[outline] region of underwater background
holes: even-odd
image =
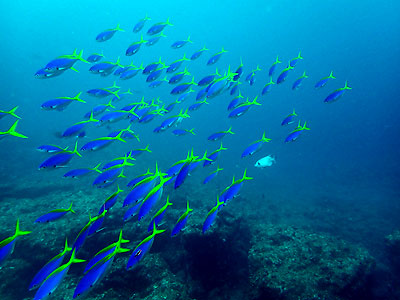
[[[400,299],[400,226],[399,93],[400,39],[399,2],[393,1],[228,1],[1,1],[1,86],[0,109],[5,111],[19,105],[17,112],[21,119],[16,130],[30,138],[7,137],[0,140],[0,241],[13,235],[18,217],[22,228],[33,232],[17,240],[14,252],[0,267],[0,299],[33,299],[36,291],[29,291],[29,283],[42,266],[63,249],[65,238],[72,244],[77,234],[96,213],[106,198],[117,190],[116,183],[104,189],[91,186],[96,174],[77,179],[63,178],[64,173],[72,169],[95,166],[125,155],[127,151],[148,146],[152,152],[139,156],[117,181],[124,191],[113,208],[106,215],[102,230],[87,239],[77,257],[88,261],[100,250],[118,239],[119,232],[123,227],[123,236],[132,242],[123,246],[132,250],[148,235],[147,228],[152,216],[165,202],[168,194],[172,203],[159,227],[168,231],[156,237],[152,248],[134,270],[126,271],[126,263],[131,252],[119,254],[105,277],[85,297],[89,299]],[[195,102],[195,95],[200,87],[172,111],[145,124],[133,123],[131,128],[141,139],[127,139],[127,143],[115,142],[106,148],[73,157],[68,167],[51,170],[38,170],[38,166],[50,155],[35,150],[40,145],[53,144],[73,149],[76,139],[58,137],[66,128],[83,119],[83,115],[94,107],[111,99],[97,99],[85,93],[88,89],[110,87],[115,80],[121,91],[132,90],[132,98],[114,104],[118,109],[132,102],[159,97],[166,106],[178,98],[170,93],[172,86],[165,83],[151,90],[142,74],[124,81],[113,75],[102,77],[88,72],[90,65],[78,61],[75,66],[79,73],[69,70],[54,78],[36,79],[34,73],[56,57],[84,49],[84,58],[93,53],[104,53],[103,61],[115,62],[118,56],[123,65],[147,65],[160,59],[167,64],[182,57],[185,52],[188,57],[205,45],[208,49],[196,61],[183,62],[196,81],[218,69],[220,73],[237,70],[242,58],[244,69],[239,90],[243,96],[261,103],[236,119],[228,118],[227,104],[234,98],[228,90],[209,101],[176,128],[194,129],[195,135],[174,136],[171,129],[158,133],[152,132],[166,117],[177,114]],[[150,169],[154,172],[155,163],[163,172],[176,162],[184,159],[191,148],[200,157],[219,148],[220,142],[207,141],[209,134],[230,128],[236,133],[224,137],[223,146],[227,148],[212,167],[200,167],[176,190],[172,185],[164,187],[163,196],[149,215],[139,222],[135,219],[124,223],[122,203],[129,190],[125,183]],[[238,196],[221,209],[211,229],[203,235],[202,226],[205,218],[224,188],[231,184],[233,176],[240,179],[245,169],[252,180],[245,181]],[[125,56],[125,50],[155,23],[168,19],[174,25],[164,28],[165,37],[152,47],[142,46],[139,52],[129,57]],[[303,59],[299,61],[284,83],[273,86],[268,94],[261,96],[261,90],[269,81],[268,70],[278,55],[282,62],[273,76],[273,80],[300,51]],[[50,299],[71,299],[77,283],[83,275],[84,264],[75,264]],[[85,137],[78,140],[78,146],[128,126],[128,119],[101,127],[87,126]],[[66,96],[73,97],[80,92],[86,103],[73,102],[65,111],[47,111],[40,108],[46,100]],[[33,223],[37,218],[53,209],[68,208],[72,201],[75,212],[48,224]],[[185,230],[176,237],[170,238],[170,231],[186,207],[187,200],[193,209]],[[262,136],[264,131],[271,140],[252,156],[240,158],[244,149]],[[295,142],[285,143],[285,137],[294,129],[299,119],[310,127]],[[100,43],[95,40],[97,34],[118,24],[126,31],[117,33],[108,41]],[[346,80],[351,88],[336,102],[324,103],[325,96],[344,85]],[[274,155],[276,163],[266,168],[255,168],[254,163],[268,155]],[[337,77],[321,89],[314,89],[314,83],[331,72]],[[281,122],[295,107],[298,118],[291,127],[281,126]],[[207,185],[201,182],[218,164],[223,170]],[[132,33],[132,27],[147,14],[150,18],[140,33]],[[214,66],[206,65],[207,60],[223,48],[227,50]],[[15,121],[8,115],[0,120],[0,131],[6,131]],[[258,66],[262,69],[255,74],[256,82],[251,86],[243,78]],[[309,76],[297,90],[292,90],[292,83],[305,72]],[[186,39],[189,34],[192,41],[180,49],[170,48],[173,42]]]

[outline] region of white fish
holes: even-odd
[[[269,155],[265,157],[260,159],[256,162],[254,166],[258,168],[263,168],[272,166],[275,162],[276,163],[275,157],[271,155]]]

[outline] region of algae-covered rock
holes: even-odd
[[[391,234],[386,236],[385,239],[386,246],[388,250],[389,254],[389,258],[393,265],[393,267],[400,270],[400,230],[396,230]]]
[[[252,299],[337,299],[354,299],[365,292],[366,281],[374,266],[374,261],[366,250],[352,246],[343,241],[324,235],[312,233],[297,228],[273,225],[259,225],[254,228],[251,242],[252,246],[249,252],[250,283],[252,287]]]

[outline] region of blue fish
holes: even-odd
[[[259,66],[257,65],[256,69],[253,70],[246,76],[245,81],[246,81],[251,85],[253,85],[255,82],[255,76],[256,72],[261,70]]]
[[[141,241],[138,245],[132,252],[127,264],[127,270],[128,270],[134,267],[143,257],[151,248],[154,241],[154,237],[159,234],[163,233],[166,230],[157,230],[155,226],[156,225],[154,225],[152,234]]]
[[[0,242],[0,265],[11,255],[14,249],[15,243],[18,237],[30,234],[32,232],[28,231],[21,231],[19,227],[19,219],[17,219],[16,227],[14,235],[5,239],[1,241]]]
[[[45,79],[55,77],[60,75],[63,74],[64,70],[60,71],[56,70],[57,71],[48,71],[44,68],[41,68],[34,74],[35,78],[40,79]]]
[[[119,24],[118,23],[116,28],[108,29],[107,29],[100,33],[96,36],[96,41],[99,42],[104,42],[112,38],[117,31],[125,32],[119,26]]]
[[[140,208],[142,204],[142,202],[139,202],[135,204],[134,205],[129,207],[125,213],[123,219],[124,222],[126,222],[132,219],[138,213]]]
[[[137,157],[145,152],[151,153],[152,152],[149,148],[149,143],[145,148],[141,149],[135,149],[129,152],[128,153],[129,156],[133,157]]]
[[[225,135],[230,134],[232,135],[235,134],[235,133],[231,131],[231,128],[233,127],[229,127],[229,129],[224,131],[217,132],[210,135],[207,139],[211,141],[217,141],[222,139]]]
[[[184,46],[188,43],[194,43],[190,40],[190,36],[187,36],[189,37],[186,40],[182,40],[174,42],[171,46],[171,48],[176,49],[182,48]]]
[[[68,147],[64,148],[61,147],[56,145],[42,145],[38,147],[37,146],[37,150],[42,152],[53,153],[58,153],[64,151],[68,149]]]
[[[212,164],[215,163],[218,158],[221,151],[226,150],[228,149],[224,147],[223,146],[221,142],[220,148],[214,151],[207,156],[207,160],[204,161],[203,166],[204,167]]]
[[[171,232],[171,237],[175,236],[180,233],[185,226],[186,226],[189,215],[190,212],[194,210],[189,207],[189,201],[187,201],[187,206],[186,210],[179,218],[173,228]]]
[[[265,86],[264,86],[262,91],[261,94],[263,95],[267,94],[270,90],[273,84],[274,86],[275,82],[274,83],[271,77],[270,80]]]
[[[158,35],[154,36],[150,38],[148,38],[147,43],[144,45],[148,46],[152,46],[156,44],[162,37],[168,37],[162,32]]]
[[[108,136],[109,137],[104,137],[98,138],[87,143],[83,146],[81,148],[82,151],[92,151],[97,150],[103,148],[111,143],[117,140],[126,143],[126,142],[122,137],[125,131],[130,130],[130,125],[127,129],[123,130],[120,131],[116,136],[112,137]]]
[[[325,86],[329,80],[330,79],[335,79],[337,78],[333,76],[333,71],[331,71],[329,76],[325,77],[321,79],[316,83],[314,87],[317,88],[321,88]]]
[[[63,111],[70,104],[74,101],[77,101],[82,103],[86,103],[87,102],[79,98],[82,93],[80,92],[74,97],[60,97],[44,102],[41,106],[42,109],[47,110],[54,110]]]
[[[56,209],[49,212],[41,216],[35,220],[35,223],[46,223],[57,220],[65,215],[69,212],[76,214],[74,213],[76,213],[72,208],[72,203],[71,203],[69,208],[67,209]]]
[[[110,269],[113,262],[116,254],[120,253],[124,253],[130,251],[129,249],[122,248],[120,244],[130,242],[122,238],[122,230],[120,233],[119,239],[117,242],[110,245],[98,252],[94,257],[88,264],[85,269],[85,274],[78,283],[73,295],[74,300],[77,296],[82,296],[88,293],[91,288],[103,279],[109,269]]]
[[[276,81],[277,84],[279,84],[283,83],[289,74],[289,71],[294,69],[294,67],[292,67],[289,63],[289,66],[282,70],[282,71],[278,77]]]
[[[179,114],[171,117],[162,122],[161,127],[164,130],[180,123],[183,119],[187,118],[191,118],[190,117],[187,113],[188,109],[184,112],[181,110]]]
[[[93,112],[92,112],[88,120],[80,121],[69,127],[63,132],[62,137],[66,137],[75,136],[84,129],[87,124],[91,122],[95,122],[96,123],[100,121],[96,119],[94,119],[93,114]]]
[[[305,71],[304,71],[302,76],[297,79],[293,84],[292,86],[292,90],[295,90],[299,88],[302,83],[304,79],[308,78],[308,74],[307,76]]]
[[[156,81],[154,81],[149,84],[149,88],[154,88],[158,87],[164,82],[168,82],[168,80],[165,76],[163,79]]]
[[[220,77],[222,76],[219,74],[217,68],[216,71],[214,74],[208,75],[204,77],[200,80],[198,81],[197,85],[200,86],[205,86],[210,84],[214,81],[217,76]]]
[[[104,171],[96,177],[92,184],[94,186],[96,186],[100,188],[107,184],[108,187],[108,183],[114,182],[117,178],[124,177],[123,172],[123,167],[122,167],[118,165],[118,166],[113,167],[105,171]]]
[[[304,130],[309,130],[311,129],[306,127],[306,121],[303,126],[300,125],[300,121],[299,120],[299,124],[296,129],[291,132],[286,138],[284,142],[286,143],[288,142],[292,142],[298,139],[298,138]]]
[[[161,56],[157,62],[155,62],[151,63],[144,68],[142,72],[145,75],[147,75],[153,72],[159,68],[161,66],[165,66],[165,63],[161,62]]]
[[[147,34],[150,35],[155,35],[163,31],[164,30],[166,26],[172,26],[174,25],[169,22],[169,17],[166,22],[160,22],[153,25],[148,29]]]
[[[149,168],[146,173],[136,176],[135,178],[128,182],[127,187],[132,187],[136,185],[138,183],[144,179],[148,177],[153,174],[149,171]]]
[[[145,198],[145,197],[154,187],[157,178],[156,173],[155,174],[148,176],[144,177],[143,179],[135,184],[130,192],[126,197],[123,204],[123,207],[127,206],[135,202],[138,202]]]
[[[135,42],[130,45],[129,46],[126,51],[125,54],[127,56],[131,56],[137,53],[140,49],[142,44],[147,43],[147,40],[144,40],[142,35],[140,41]]]
[[[118,200],[119,194],[124,191],[118,187],[120,186],[118,184],[117,187],[117,191],[112,194],[108,197],[107,198],[104,203],[101,207],[98,213],[98,215],[100,215],[102,214],[104,210],[108,210],[112,208],[116,203]]]
[[[70,268],[71,264],[84,262],[86,260],[76,259],[75,256],[75,250],[73,250],[72,254],[69,261],[56,269],[51,273],[48,276],[43,282],[39,288],[35,295],[34,300],[39,300],[47,298],[50,295],[54,292],[61,282],[62,280],[68,272],[69,268]]]
[[[140,32],[143,28],[146,22],[147,21],[152,19],[150,18],[146,15],[143,19],[141,19],[137,22],[133,28],[133,32],[136,33]]]
[[[236,74],[233,78],[234,81],[238,81],[239,80],[241,75],[242,75],[243,71],[244,64],[243,63],[241,58],[241,62],[239,66],[236,70],[235,72]]]
[[[92,53],[94,54],[92,54],[86,59],[89,63],[93,63],[98,62],[105,56],[102,54]]]
[[[258,97],[259,96],[256,96],[253,101],[248,101],[248,99],[244,102],[239,105],[230,112],[228,116],[230,118],[236,118],[241,116],[247,112],[251,106],[256,105],[262,105],[256,101]]]
[[[298,56],[295,58],[291,60],[290,59],[289,66],[291,67],[295,67],[298,61],[303,59],[302,55],[301,57],[301,52],[299,52]]]
[[[100,162],[98,165],[93,168],[86,168],[74,169],[65,173],[65,174],[62,176],[67,178],[68,177],[75,178],[82,177],[89,174],[93,171],[100,173],[102,172],[97,168],[100,166]]]
[[[237,196],[242,186],[244,181],[250,180],[254,179],[252,177],[248,177],[247,174],[247,169],[245,169],[244,173],[241,179],[235,180],[233,177],[232,184],[230,185],[224,189],[220,196],[220,199],[225,203]]]
[[[234,109],[239,105],[242,98],[244,98],[241,94],[241,93],[239,90],[239,95],[231,100],[231,101],[228,105],[227,110],[229,111]]]
[[[193,111],[197,110],[204,104],[210,104],[205,100],[195,103],[188,107],[189,112],[190,111]]]
[[[184,77],[186,75],[190,76],[191,75],[187,70],[187,68],[185,68],[184,71],[177,73],[169,79],[168,83],[171,84],[175,84],[181,81]]]
[[[278,57],[277,55],[275,62],[271,65],[271,66],[269,70],[269,75],[270,77],[273,76],[274,73],[278,64],[282,63],[281,62]]]
[[[282,126],[292,124],[294,121],[293,120],[296,115],[297,117],[296,111],[295,113],[295,109],[293,109],[293,112],[286,117],[282,122],[281,124]]]
[[[73,251],[77,253],[83,245],[87,237],[88,237],[89,231],[92,225],[98,220],[104,217],[107,211],[105,209],[102,214],[98,215],[93,218],[92,219],[89,215],[89,220],[88,222],[81,230],[78,234],[76,238],[72,247]]]
[[[185,53],[182,58],[175,61],[170,64],[166,71],[168,73],[172,73],[179,69],[183,62],[186,61],[190,61],[190,59],[186,58],[186,57]]]
[[[191,87],[190,90],[188,92],[184,93],[183,93],[179,96],[178,101],[181,103],[186,100],[186,98],[190,96],[193,91],[194,93],[194,91]]]
[[[207,60],[207,65],[212,65],[218,62],[223,53],[229,52],[227,51],[223,48],[221,48],[223,49],[219,52],[210,57],[208,61]]]
[[[116,62],[100,62],[95,64],[90,67],[89,72],[90,72],[94,74],[99,74],[103,76],[107,76],[111,74],[116,68],[117,66],[121,67],[119,56]]]
[[[65,246],[63,251],[54,257],[43,266],[34,277],[29,286],[29,290],[31,290],[35,289],[40,286],[47,277],[55,270],[60,266],[63,260],[67,253],[68,253],[73,249],[69,247],[68,246],[67,240],[65,240]]]
[[[166,204],[160,208],[157,212],[153,217],[148,227],[148,232],[152,231],[154,224],[156,228],[161,222],[164,216],[166,210],[169,206],[174,205],[170,202],[169,201],[169,194],[167,197]]]
[[[239,87],[241,83],[239,82],[235,84],[234,84],[231,89],[230,91],[230,95],[232,96],[236,94],[238,90],[240,93]]]
[[[241,156],[243,158],[247,156],[251,156],[252,155],[256,152],[260,150],[263,144],[263,143],[271,141],[271,139],[265,137],[265,131],[261,139],[254,142],[247,147],[243,152]]]
[[[143,201],[138,214],[138,219],[139,221],[143,218],[149,213],[151,209],[158,201],[161,197],[163,192],[163,187],[165,183],[168,179],[165,177],[163,177],[161,173],[156,173],[156,175],[160,177],[160,182],[151,190],[150,191],[143,200]]]
[[[59,74],[59,72],[63,72],[69,69],[74,70],[72,71],[78,72],[73,66],[77,61],[81,61],[86,63],[90,63],[84,59],[83,58],[83,51],[82,49],[78,55],[75,49],[72,55],[64,55],[57,58],[53,60],[46,64],[44,68],[44,70],[48,72],[53,73]]]
[[[217,202],[215,206],[209,211],[203,224],[202,230],[203,234],[207,231],[209,230],[213,223],[216,218],[218,212],[221,205],[225,205],[223,201],[219,201],[219,198],[217,198]]]
[[[160,67],[155,70],[148,75],[146,79],[146,82],[152,82],[159,78],[161,75],[163,71],[166,67],[165,65],[164,65]]]
[[[77,150],[77,142],[79,141],[76,141],[75,147],[73,151],[65,150],[59,152],[42,162],[39,167],[39,170],[44,169],[63,167],[68,164],[72,157],[76,154],[81,157],[81,155]]]
[[[211,173],[203,180],[203,184],[207,184],[210,181],[215,177],[217,176],[219,172],[223,170],[223,168],[219,168],[219,165],[216,170]]]
[[[193,132],[194,128],[193,128],[189,130],[185,129],[175,129],[172,133],[177,136],[181,136],[189,134],[189,133],[193,135],[197,135]]]
[[[192,54],[191,58],[189,59],[194,60],[195,60],[199,58],[205,50],[206,51],[210,49],[208,49],[204,46],[203,48],[199,50]]]
[[[351,90],[352,88],[347,85],[347,80],[345,83],[345,86],[334,91],[325,98],[324,102],[329,103],[337,100],[342,97],[346,90]]]

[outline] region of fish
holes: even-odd
[[[155,236],[165,232],[165,230],[157,230],[157,229],[154,223],[152,234],[141,241],[133,251],[128,261],[126,268],[127,270],[131,269],[137,265],[143,257],[151,248],[154,241]]]
[[[265,132],[264,132],[261,139],[254,142],[247,147],[243,152],[241,156],[243,158],[247,156],[251,156],[252,155],[256,152],[260,150],[263,144],[263,143],[272,141],[271,140],[271,139],[265,137]]]
[[[285,70],[284,68],[278,77],[276,81],[276,84],[280,84],[284,82],[289,74],[289,71],[294,69],[294,67],[290,65],[290,62],[287,68],[286,66]]]
[[[0,139],[1,139],[7,136],[12,136],[22,138],[28,138],[28,137],[22,134],[17,132],[16,129],[18,125],[19,120],[16,120],[10,128],[6,131],[0,131]]]
[[[88,120],[80,121],[69,127],[62,133],[62,137],[68,137],[76,135],[84,129],[87,124],[91,122],[97,123],[100,121],[96,119],[94,119],[93,115],[93,111],[92,111]]]
[[[248,99],[244,102],[239,105],[235,108],[229,113],[228,118],[236,118],[241,116],[247,112],[251,106],[256,105],[262,105],[256,101],[258,97],[257,95],[253,100],[254,101],[248,101]]]
[[[352,88],[348,86],[347,80],[345,83],[345,86],[342,88],[337,89],[331,93],[325,98],[324,102],[327,103],[333,102],[337,100],[342,97],[346,90],[351,90]]]
[[[154,225],[157,227],[161,222],[164,216],[165,212],[168,207],[174,205],[170,202],[169,201],[169,196],[168,194],[165,205],[161,207],[153,217],[148,227],[148,232],[152,231]]]
[[[292,90],[295,90],[299,88],[302,83],[304,79],[308,78],[308,74],[307,76],[305,71],[304,71],[301,77],[300,77],[294,82],[292,86]]]
[[[190,111],[193,111],[197,110],[204,104],[210,104],[205,100],[195,103],[188,107],[189,112]]]
[[[100,62],[99,61],[105,56],[102,54],[94,53],[87,57],[89,58],[85,59],[90,63]]]
[[[103,279],[107,272],[109,271],[114,260],[115,255],[121,253],[129,252],[131,250],[121,247],[121,243],[128,243],[129,241],[122,238],[122,229],[120,233],[119,240],[115,243],[114,243],[99,251],[94,257],[88,264],[85,269],[85,273],[78,283],[76,287],[73,295],[73,299],[86,294],[99,282]]]
[[[214,81],[217,76],[219,77],[223,77],[218,73],[218,69],[216,69],[215,73],[210,75],[208,75],[204,77],[200,80],[198,81],[197,85],[200,86],[205,86],[210,84]]]
[[[255,82],[255,76],[256,72],[261,70],[261,69],[258,64],[255,70],[254,68],[246,77],[245,80],[246,81],[251,85],[253,85]]]
[[[107,29],[100,33],[96,36],[96,41],[99,42],[104,42],[112,38],[117,31],[124,32],[124,30],[120,28],[120,26],[118,23],[116,27],[111,29]]]
[[[149,143],[145,148],[141,149],[135,149],[129,152],[128,153],[129,156],[133,157],[137,157],[145,152],[152,153],[152,152],[149,148]]]
[[[239,101],[240,102],[242,98],[244,98],[241,94],[240,90],[239,92],[239,95],[232,99],[230,103],[228,105],[227,110],[229,111],[234,109],[239,105],[240,105]]]
[[[41,216],[34,221],[36,223],[46,223],[54,221],[62,217],[68,213],[68,212],[75,213],[73,214],[77,213],[72,209],[72,201],[68,209],[56,209],[49,212]]]
[[[130,124],[127,129],[124,129],[120,131],[119,132],[116,136],[112,136],[102,137],[95,139],[87,143],[81,147],[81,151],[92,151],[97,150],[103,148],[108,145],[112,142],[117,140],[126,143],[126,142],[122,137],[122,136],[126,131],[130,132]]]
[[[221,194],[219,198],[225,203],[237,196],[242,186],[244,181],[252,180],[253,178],[247,176],[247,169],[245,169],[244,173],[241,179],[236,180],[233,178],[231,185],[224,189]]]
[[[79,97],[82,93],[83,92],[79,92],[75,97],[60,97],[49,100],[42,103],[41,108],[45,110],[53,110],[62,111],[66,109],[68,105],[75,101],[83,103],[87,103]]]
[[[301,53],[300,51],[297,57],[292,59],[291,61],[290,59],[289,66],[291,67],[295,67],[298,61],[303,59],[302,55],[301,57]]]
[[[273,84],[274,86],[275,82],[274,83],[271,77],[270,80],[265,86],[264,86],[262,91],[261,94],[264,95],[269,92]]]
[[[223,53],[227,53],[229,51],[226,51],[223,47],[222,50],[216,53],[208,59],[207,64],[208,65],[212,65],[218,62],[221,57]]]
[[[56,153],[64,151],[68,149],[68,147],[64,148],[61,147],[56,145],[42,145],[36,148],[38,151],[50,153]]]
[[[269,155],[267,156],[262,158],[257,161],[254,166],[258,168],[263,168],[272,166],[275,162],[276,163],[275,157],[271,156],[273,155]]]
[[[215,163],[218,158],[221,151],[226,150],[228,149],[224,147],[223,146],[221,142],[220,148],[214,151],[207,156],[208,160],[205,160],[203,164],[203,167],[210,165],[214,163]]]
[[[188,134],[197,135],[194,132],[194,128],[193,128],[189,130],[187,129],[177,129],[172,132],[174,135],[178,136],[182,136]]]
[[[207,184],[210,181],[215,177],[217,176],[219,172],[223,170],[223,168],[219,168],[219,165],[216,170],[212,172],[203,180],[203,184]]]
[[[292,142],[296,140],[304,130],[310,130],[310,128],[306,127],[306,121],[303,126],[300,125],[300,121],[299,120],[299,124],[296,129],[291,132],[286,138],[284,142],[286,143],[288,142]]]
[[[189,37],[185,40],[181,40],[174,42],[171,46],[172,49],[177,49],[181,48],[187,44],[188,43],[194,43],[190,40],[190,36],[187,36]]]
[[[150,20],[152,19],[147,16],[147,15],[142,19],[141,19],[135,24],[133,28],[133,32],[136,33],[140,32],[143,28],[145,24],[148,20]]]
[[[122,66],[120,63],[120,58],[118,57],[116,62],[100,62],[95,64],[90,67],[89,72],[91,72],[93,74],[99,74],[102,76],[107,76],[111,74],[116,68],[117,66],[122,67]]]
[[[77,61],[81,61],[86,63],[90,63],[84,59],[83,58],[83,50],[81,50],[78,55],[77,53],[77,49],[75,49],[72,55],[66,55],[60,56],[57,58],[47,63],[45,67],[44,66],[44,71],[51,73],[56,73],[57,75],[56,76],[65,71],[69,69],[74,70],[72,71],[78,72],[73,66]]]
[[[269,69],[269,75],[270,77],[273,76],[274,73],[276,69],[277,65],[281,63],[281,61],[280,61],[278,56],[277,56],[275,61],[271,66]]]
[[[72,247],[72,248],[75,253],[79,253],[78,252],[83,245],[88,235],[92,225],[98,220],[104,217],[107,211],[105,209],[101,214],[94,217],[92,218],[89,214],[89,219],[88,223],[84,226],[78,234],[76,238]]]
[[[201,56],[203,52],[208,50],[210,49],[208,49],[204,46],[203,48],[199,50],[192,54],[193,55],[189,58],[192,60],[195,60],[199,58]]]
[[[1,241],[0,242],[0,265],[12,254],[18,237],[22,236],[27,235],[31,233],[31,231],[21,231],[19,225],[19,219],[17,219],[15,233],[11,236]]]
[[[148,35],[155,35],[161,32],[165,29],[166,26],[172,26],[174,25],[170,23],[169,18],[165,21],[167,22],[160,22],[153,25],[148,29],[147,34]]]
[[[188,108],[184,113],[182,109],[179,114],[166,119],[166,120],[162,122],[161,127],[164,130],[180,123],[183,119],[187,118],[191,118],[190,117],[187,112],[188,112]]]
[[[241,59],[241,62],[239,66],[236,70],[235,72],[236,74],[233,78],[234,81],[238,81],[240,78],[243,72],[244,68],[243,69],[244,65],[241,57],[240,61]]]
[[[168,181],[167,177],[164,177],[162,173],[156,173],[156,174],[159,178],[159,183],[152,188],[144,198],[138,214],[138,221],[139,221],[145,217],[150,211],[152,207],[156,204],[161,197],[163,192],[163,188],[164,184]]]
[[[187,68],[185,68],[184,71],[177,73],[171,77],[168,81],[169,84],[175,84],[179,82],[183,79],[185,75],[189,76],[191,75],[187,70]]]
[[[141,205],[142,205],[142,202],[137,202],[139,203],[136,203],[132,206],[129,207],[125,213],[123,219],[124,222],[126,222],[132,219],[135,217],[139,210]]]
[[[60,71],[56,70],[57,71],[48,71],[44,68],[41,68],[34,74],[35,78],[40,79],[45,79],[59,76],[59,75],[63,74],[64,70]]]
[[[337,78],[333,76],[333,71],[331,71],[329,76],[323,78],[316,82],[316,83],[314,87],[317,88],[321,88],[325,86],[329,80],[330,79],[335,79]]]
[[[61,167],[63,167],[68,164],[74,155],[75,154],[79,156],[79,157],[83,156],[77,151],[77,145],[78,141],[76,141],[74,150],[72,151],[68,150],[64,150],[55,154],[40,164],[39,169],[39,170],[46,169],[53,169]]]
[[[202,227],[202,231],[203,235],[207,231],[209,230],[213,223],[216,218],[218,212],[220,207],[225,204],[224,203],[224,202],[219,200],[219,198],[217,198],[217,202],[216,204],[208,213]]]
[[[286,117],[281,123],[281,126],[292,124],[294,122],[293,120],[295,116],[297,116],[297,115],[294,108],[293,111],[293,112]]]
[[[126,56],[131,56],[137,53],[140,49],[142,44],[147,43],[148,41],[143,39],[143,35],[142,34],[140,41],[135,42],[131,44],[130,44],[125,53]]]
[[[33,290],[39,287],[48,276],[60,266],[64,258],[72,249],[73,248],[68,247],[68,243],[66,238],[64,248],[62,252],[58,254],[47,262],[36,274],[32,280],[29,286],[29,290]]]
[[[47,298],[50,295],[55,291],[67,273],[71,265],[71,264],[85,262],[85,260],[75,258],[75,250],[73,250],[70,258],[68,262],[62,265],[56,269],[51,273],[48,276],[43,282],[37,291],[34,297],[34,300],[39,300]]]
[[[181,66],[184,61],[190,61],[190,59],[186,58],[186,54],[184,54],[182,58],[175,61],[170,64],[165,72],[169,74],[174,72],[178,70]]]
[[[84,168],[74,169],[65,173],[65,174],[62,176],[67,178],[68,177],[75,178],[82,177],[86,175],[87,175],[93,171],[100,173],[102,172],[98,169],[100,165],[100,162],[98,165],[93,168]]]
[[[149,64],[143,69],[142,73],[145,75],[147,75],[153,72],[159,68],[161,66],[165,66],[165,63],[161,62],[161,56],[158,61],[154,62],[153,62]]]
[[[18,119],[22,119],[17,115],[16,116],[16,111],[19,107],[20,106],[15,106],[15,107],[8,111],[2,110],[0,108],[0,119],[4,118],[6,116],[10,115]]]
[[[232,134],[231,135],[235,134],[232,130],[231,131],[232,127],[229,127],[228,130],[217,132],[210,135],[207,139],[210,141],[216,141],[220,140],[228,134]]]
[[[152,173],[141,175],[142,179],[133,186],[132,189],[128,194],[124,200],[123,205],[123,207],[127,206],[135,202],[139,202],[145,198],[150,192],[154,187],[157,179],[159,177],[159,173],[157,168],[156,166],[156,171],[154,174],[150,174]]]
[[[124,191],[118,187],[120,186],[118,184],[117,187],[117,191],[107,197],[103,204],[100,208],[98,214],[99,215],[101,215],[105,209],[107,211],[110,209],[115,205],[118,200],[119,194]]]
[[[162,32],[158,35],[156,35],[152,37],[147,39],[147,43],[144,44],[147,46],[152,46],[156,44],[162,37],[168,37]]]
[[[171,237],[173,237],[180,233],[183,229],[186,226],[189,215],[189,213],[193,211],[194,210],[189,207],[189,201],[187,201],[186,211],[181,215],[175,224],[171,232]]]

